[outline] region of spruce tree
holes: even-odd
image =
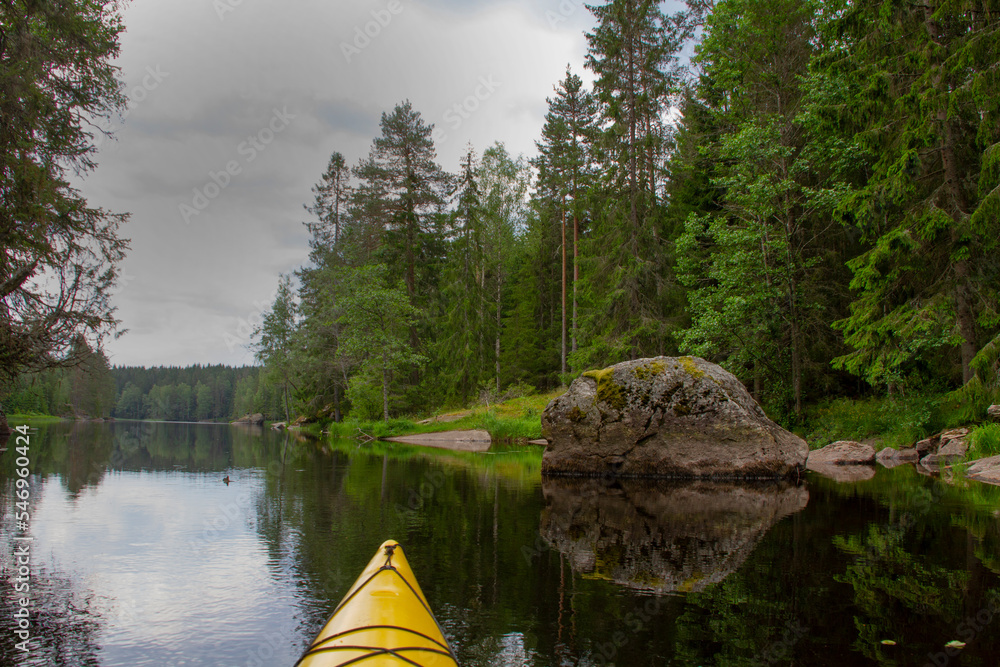
[[[856,294],[849,316],[837,323],[854,351],[837,359],[836,364],[874,383],[899,387],[920,368],[933,369],[937,358],[951,359],[955,379],[966,383],[973,377],[977,354],[1000,328],[997,258],[1000,254],[1000,84],[997,74],[997,45],[1000,41],[1000,23],[995,2],[930,0],[887,3],[866,0],[848,4],[830,25],[828,39],[835,47],[816,64],[825,84],[854,94],[818,111],[849,132],[841,154],[853,152],[870,156],[869,177],[842,200],[841,209],[869,245],[868,250],[850,262]]]

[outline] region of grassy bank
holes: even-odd
[[[330,423],[327,429],[333,437],[354,437],[362,433],[377,438],[445,431],[481,429],[488,431],[494,440],[505,441],[532,440],[541,437],[541,414],[548,402],[562,393],[562,389],[553,392],[522,397],[486,406],[479,406],[465,410],[440,413],[426,419],[392,419],[388,421],[366,421],[349,419],[339,423]]]
[[[36,413],[17,413],[6,415],[8,423],[12,427],[18,423],[25,422],[39,423],[40,422],[58,422],[63,421],[63,418],[51,415]]]
[[[877,448],[886,446],[899,448],[911,446],[918,441],[950,428],[967,427],[973,430],[970,444],[978,451],[1000,453],[1000,425],[984,424],[986,408],[1000,399],[998,393],[958,391],[945,394],[916,395],[862,399],[837,399],[821,403],[807,408],[804,427],[795,430],[815,449],[838,440],[851,440],[870,443]]]

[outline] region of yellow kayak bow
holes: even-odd
[[[362,667],[405,665],[424,667],[458,667],[457,660],[431,610],[398,543],[392,539],[383,543],[307,650],[297,663],[295,667],[330,667],[346,665],[358,665]]]

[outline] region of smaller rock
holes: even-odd
[[[973,461],[966,470],[966,476],[971,479],[991,484],[1000,485],[1000,455]]]
[[[271,425],[272,430],[281,430],[286,428],[286,423],[284,422],[276,422]]]
[[[942,432],[939,437],[940,441],[939,449],[947,446],[950,442],[958,440],[966,440],[969,434],[969,429],[965,428],[958,428]]]
[[[548,440],[544,439],[527,440],[528,444],[544,446],[548,446]]]
[[[915,444],[914,448],[921,456],[936,450],[939,442],[939,436],[934,436],[920,441]]]
[[[911,447],[899,450],[889,447],[887,447],[878,452],[876,458],[879,463],[885,467],[890,468],[896,467],[905,463],[910,463],[918,461],[920,457],[916,449]]]
[[[965,438],[956,438],[948,440],[947,444],[942,445],[935,454],[929,454],[921,459],[921,464],[928,468],[933,469],[943,464],[947,464],[959,460],[965,456],[968,448],[967,442]]]
[[[987,410],[987,420],[994,422],[1000,422],[1000,405],[991,405]]]
[[[806,466],[812,470],[814,466],[827,465],[848,465],[873,464],[876,459],[875,450],[871,446],[852,441],[837,441],[817,450],[809,452]]]

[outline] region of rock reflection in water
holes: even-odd
[[[663,593],[697,591],[718,582],[738,569],[767,531],[782,518],[804,509],[809,499],[806,488],[788,483],[753,484],[749,485],[711,481],[658,482],[639,480],[619,480],[611,484],[599,479],[542,478],[546,506],[541,515],[541,535],[548,543],[568,557],[573,570],[585,576],[598,577],[632,588]]]

